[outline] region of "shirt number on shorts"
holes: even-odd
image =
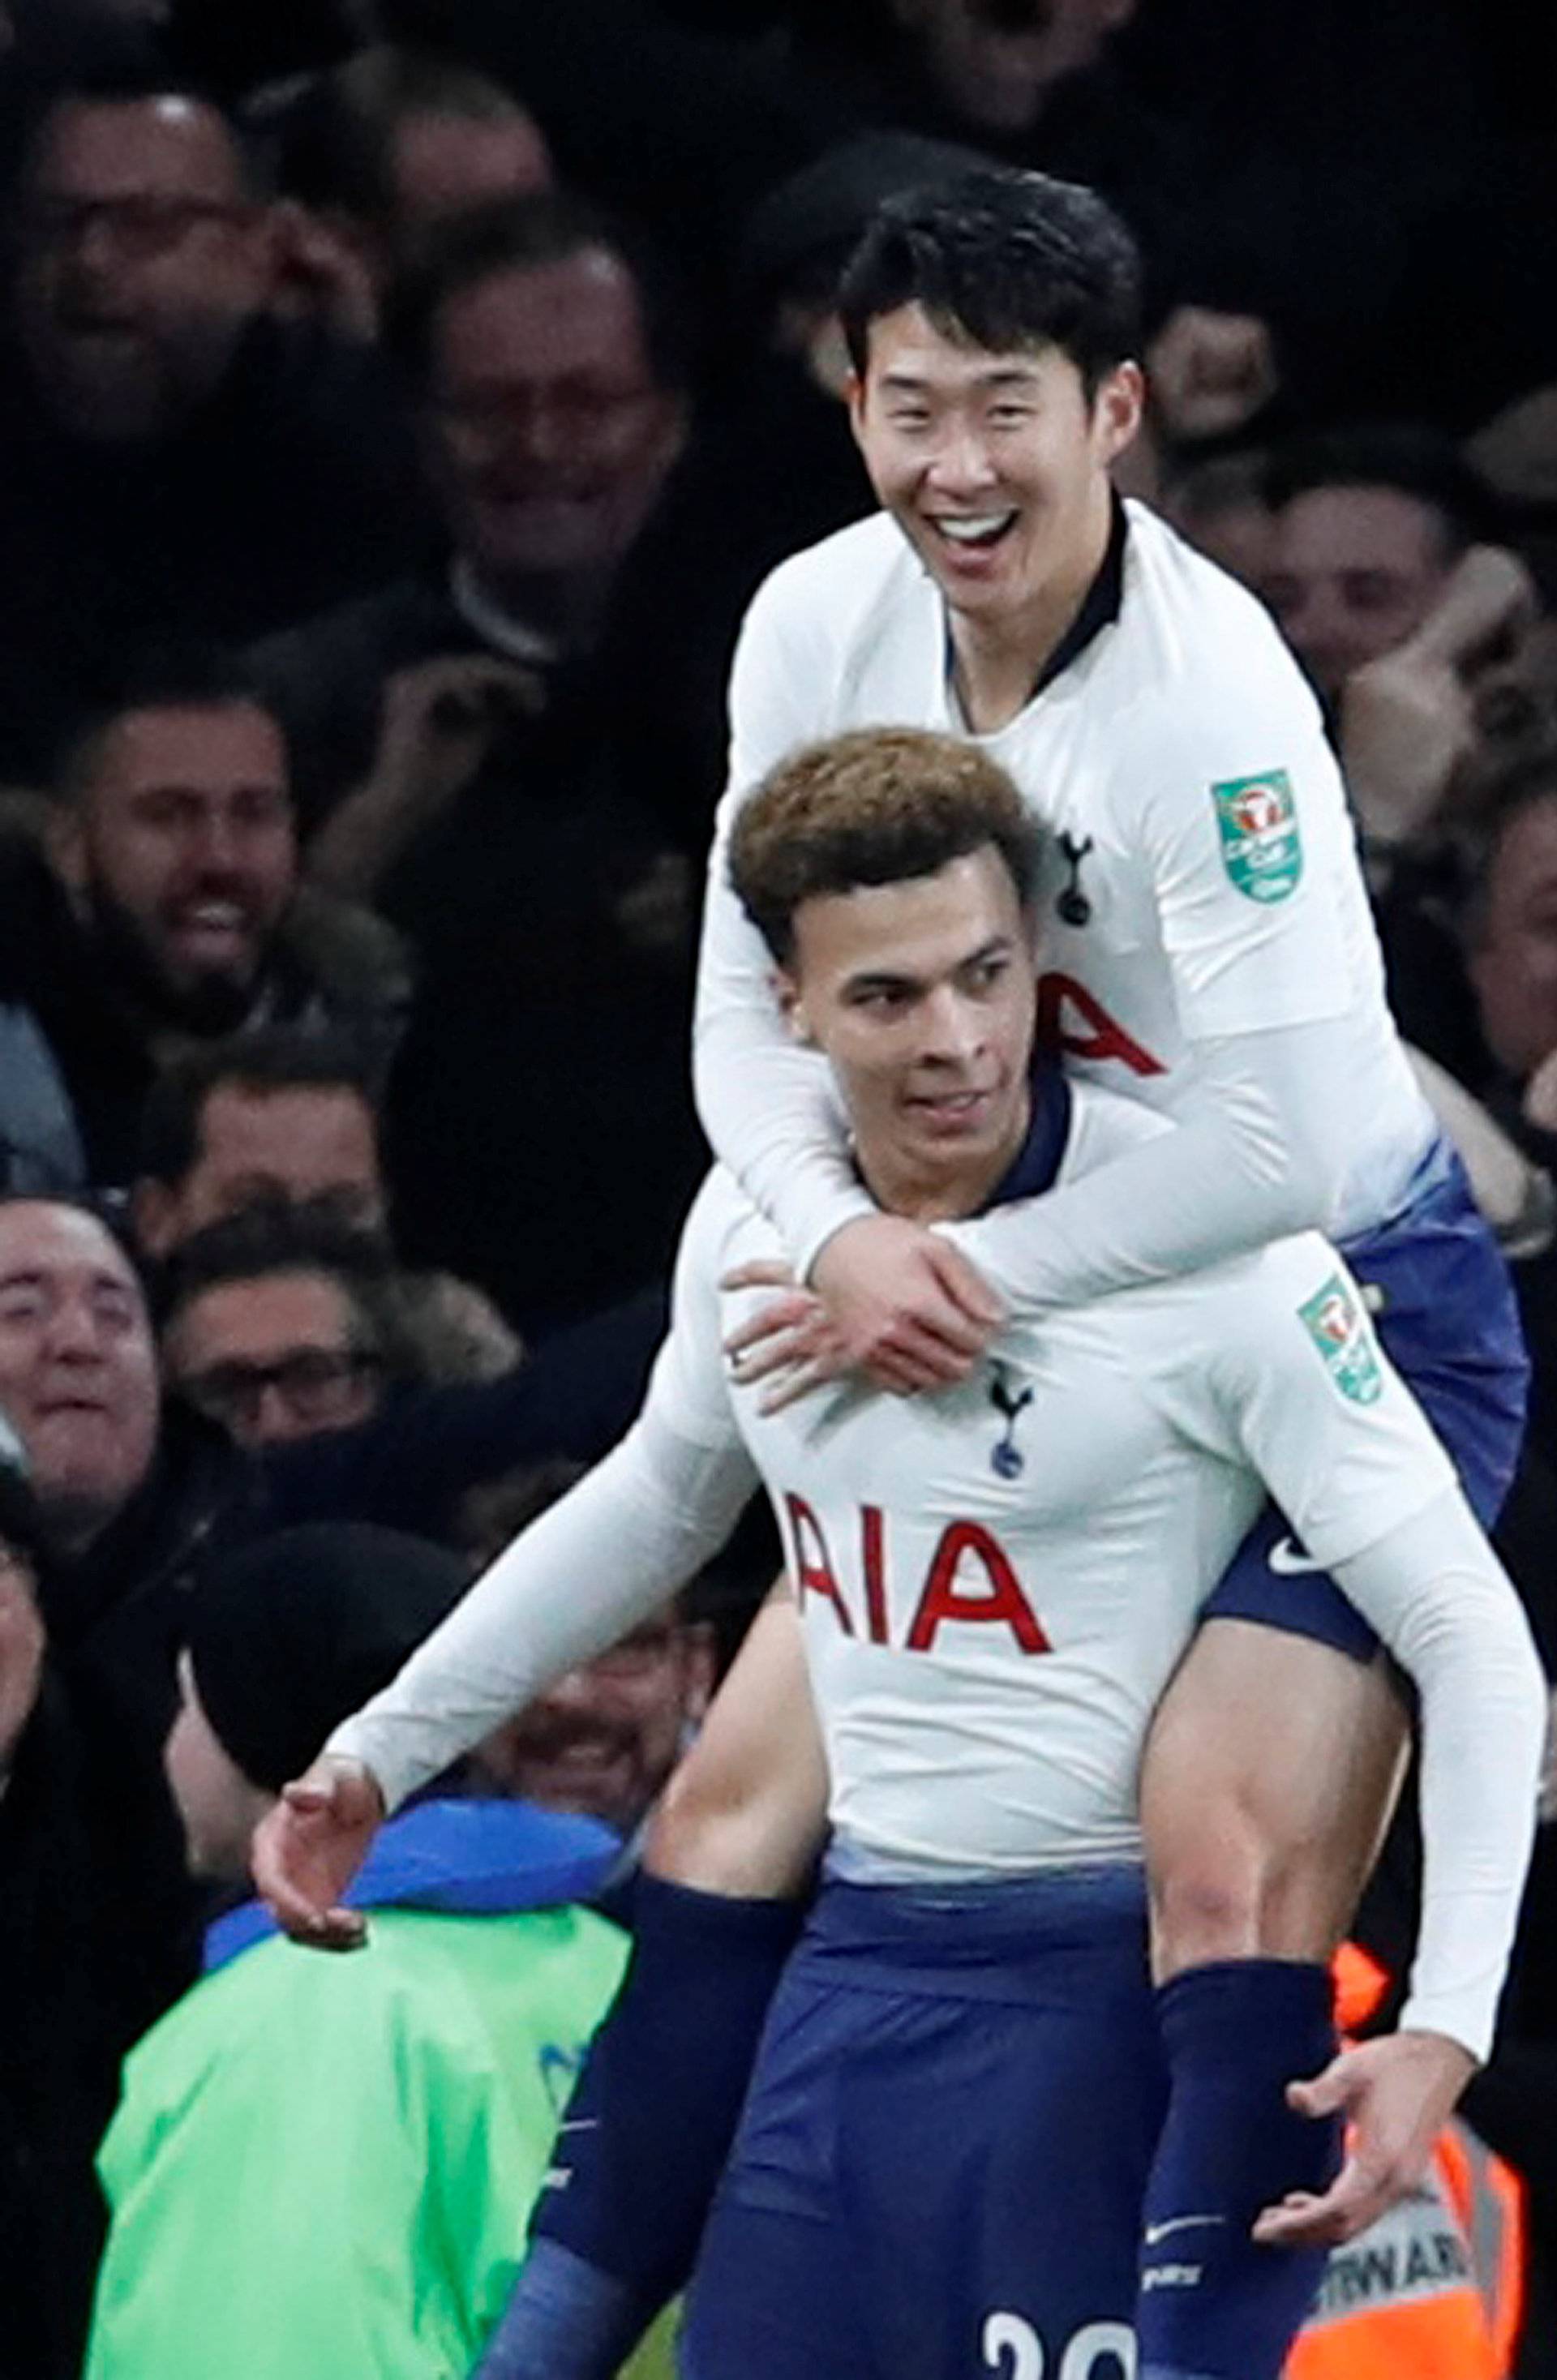
[[[1053,2380],[1136,2380],[1137,2356],[1134,2330],[1126,2324],[1107,2321],[1089,2324],[1073,2335],[1064,2349]],[[1048,2367],[1042,2341],[1025,2317],[1001,2311],[986,2317],[981,2340],[985,2370],[1002,2380],[1044,2380]]]

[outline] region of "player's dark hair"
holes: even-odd
[[[189,1050],[171,1061],[153,1083],[141,1112],[138,1152],[140,1175],[175,1190],[185,1181],[201,1153],[204,1110],[215,1090],[229,1087],[261,1097],[298,1090],[344,1090],[359,1098],[378,1126],[378,1104],[369,1063],[355,1041],[342,1032],[275,1026]]]
[[[563,262],[590,250],[602,250],[625,266],[638,295],[645,347],[655,380],[663,389],[681,391],[690,378],[691,330],[687,300],[667,261],[636,225],[568,192],[544,189],[465,212],[435,230],[391,298],[385,327],[387,342],[414,382],[426,384],[440,317],[447,306],[469,290],[504,273]]]
[[[1376,421],[1332,428],[1295,438],[1271,450],[1264,472],[1264,496],[1269,508],[1278,512],[1303,495],[1332,488],[1386,488],[1417,500],[1439,517],[1446,557],[1454,558],[1475,540],[1497,534],[1492,496],[1453,440],[1429,426],[1400,421]]]
[[[865,371],[872,322],[916,303],[942,333],[992,354],[1052,346],[1075,363],[1089,397],[1109,370],[1136,353],[1140,344],[1141,270],[1134,237],[1109,206],[1089,188],[1035,173],[991,166],[884,201],[844,271],[839,290],[840,319],[855,370]]]
[[[741,807],[729,844],[729,876],[738,899],[781,965],[793,954],[795,912],[809,898],[931,876],[955,859],[992,844],[1008,868],[1024,911],[1034,903],[1041,832],[1006,772],[977,747],[960,739],[906,728],[858,731],[800,749],[776,767]]]

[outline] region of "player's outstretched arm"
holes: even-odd
[[[257,1888],[286,1933],[320,1949],[345,1949],[358,1947],[366,1937],[362,1915],[343,1906],[345,1893],[366,1856],[385,1813],[383,1795],[371,1771],[362,1763],[322,1756],[301,1779],[287,1785],[275,1806],[254,1832],[251,1864]]]
[[[336,1940],[350,1925],[338,1910],[340,1883],[352,1873],[375,1823],[567,1671],[592,1658],[663,1604],[724,1542],[756,1485],[756,1474],[733,1423],[720,1342],[716,1273],[725,1190],[712,1178],[688,1218],[677,1267],[673,1330],[658,1359],[643,1414],[619,1447],[504,1551],[385,1688],[330,1737],[322,1761],[287,1791],[274,1841],[266,1840],[267,1876],[281,1888],[276,1916],[299,1926],[299,1939]]]

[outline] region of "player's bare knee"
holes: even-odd
[[[1260,1951],[1261,1879],[1258,1864],[1244,1846],[1220,1841],[1202,1846],[1149,1870],[1153,1976],[1161,1983],[1189,1967],[1212,1961],[1257,1955]]]

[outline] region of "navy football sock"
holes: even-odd
[[[1294,2190],[1320,2191],[1339,2168],[1341,2121],[1303,2118],[1285,2105],[1286,2083],[1316,2075],[1336,2053],[1331,1976],[1320,1964],[1251,1958],[1187,1969],[1159,1990],[1158,2010],[1170,2082],[1169,2106],[1147,2191],[1137,2325],[1141,2380],[1278,2380],[1291,2341],[1302,2325],[1325,2268],[1326,2252],[1259,2246],[1249,2235],[1256,2215]]]
[[[629,2287],[552,2240],[539,2239],[532,2243],[509,2303],[475,2371],[472,2380],[601,2380],[618,2372],[653,2316]]]
[[[690,2274],[708,2209],[733,2138],[766,2011],[803,1912],[796,1901],[735,1898],[692,1889],[644,1873],[634,1887],[632,1956],[618,1997],[591,2046],[565,2115],[553,2163],[531,2228],[532,2252],[480,2371],[491,2380],[583,2380],[611,2371]]]

